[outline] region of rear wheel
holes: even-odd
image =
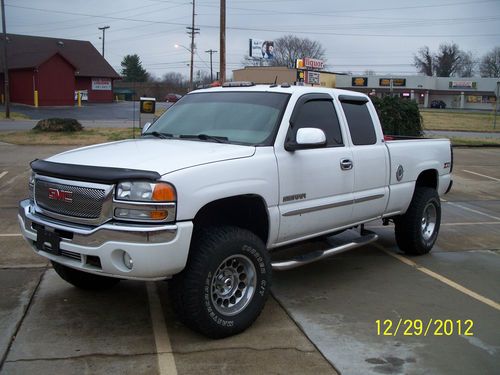
[[[169,291],[177,317],[190,328],[212,338],[221,338],[240,333],[251,325],[260,314],[268,296],[271,283],[271,265],[267,250],[259,237],[247,230],[230,226],[221,226],[201,230],[194,235],[187,267],[169,282]]]
[[[407,254],[416,255],[420,255],[428,253],[434,245],[438,235],[441,221],[441,208],[439,195],[435,189],[427,187],[417,187],[407,212],[395,219],[395,234],[397,243],[400,249]]]
[[[63,265],[59,263],[52,261],[52,265],[57,274],[64,280],[78,288],[88,290],[103,290],[108,289],[119,283],[121,279],[102,276],[80,271]]]

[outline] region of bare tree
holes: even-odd
[[[495,47],[489,52],[482,57],[479,70],[482,77],[500,77],[500,46]]]
[[[164,74],[161,80],[162,82],[168,86],[175,88],[187,87],[189,83],[184,77],[182,74],[175,72],[169,72]]]
[[[454,76],[460,69],[462,62],[462,53],[457,44],[455,43],[451,43],[447,44],[445,43],[439,46],[439,49],[435,56],[435,63],[436,75],[439,77],[447,77]]]
[[[414,64],[418,71],[428,76],[432,76],[434,73],[434,58],[430,51],[428,46],[424,46],[418,50],[417,54],[414,55]]]
[[[456,75],[462,77],[473,77],[476,73],[478,61],[477,59],[471,51],[466,52],[462,50],[460,58],[460,63],[456,71]]]
[[[325,60],[325,50],[319,42],[311,40],[307,38],[302,38],[292,35],[286,35],[279,38],[274,41],[274,57],[271,61],[271,65],[276,66],[285,66],[294,69],[297,59],[308,57],[311,58]]]

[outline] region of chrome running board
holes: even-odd
[[[361,236],[344,244],[331,248],[323,250],[318,250],[304,254],[299,255],[287,260],[272,262],[272,269],[278,271],[288,270],[312,263],[349,250],[366,245],[377,240],[379,235],[367,230],[363,230]]]

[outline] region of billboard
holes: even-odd
[[[249,39],[249,56],[256,59],[264,59],[268,60],[274,58],[274,41],[265,40],[261,39]]]

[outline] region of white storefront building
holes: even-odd
[[[432,101],[442,101],[446,104],[446,108],[463,109],[473,109],[492,110],[495,105],[497,87],[500,83],[500,78],[483,78],[475,77],[471,78],[447,77],[373,75],[358,76],[348,75],[336,75],[336,87],[358,91],[377,96],[394,95],[418,101],[419,106],[427,108],[431,106]]]

